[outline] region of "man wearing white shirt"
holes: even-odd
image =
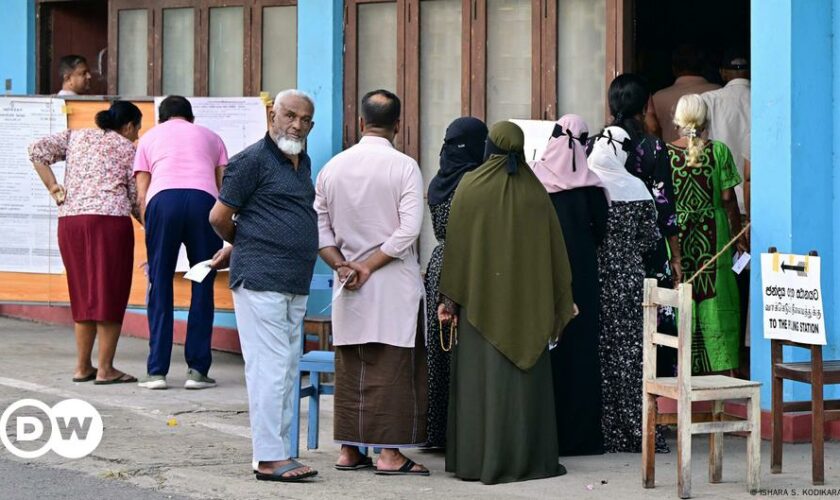
[[[721,78],[727,83],[724,88],[703,93],[702,97],[707,106],[709,119],[708,128],[709,139],[720,141],[728,146],[736,163],[738,171],[742,179],[744,178],[744,168],[745,156],[749,156],[750,111],[751,113],[750,96],[749,66],[747,57],[731,50],[724,59],[720,69]],[[747,214],[745,203],[744,186],[740,185],[735,187],[740,211],[743,216]]]
[[[78,55],[66,55],[60,59],[59,66],[59,71],[62,81],[62,87],[57,94],[59,96],[71,96],[85,94],[89,91],[92,78],[86,59],[82,56]]]
[[[735,187],[738,203],[742,219],[749,220],[749,204],[750,198],[749,167],[745,170],[745,163],[749,166],[750,152],[750,115],[751,111],[749,69],[748,59],[744,52],[730,50],[726,52],[720,68],[720,74],[726,85],[720,89],[706,92],[701,95],[708,108],[708,133],[710,139],[722,142],[728,146],[736,163],[737,169],[744,182]],[[736,276],[740,294],[742,346],[749,347],[749,271],[745,270]],[[742,374],[748,377],[749,349],[741,349],[741,360]]]

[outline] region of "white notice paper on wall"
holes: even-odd
[[[509,121],[519,126],[524,131],[524,149],[526,162],[531,165],[536,161],[541,159],[548,142],[554,129],[555,121],[531,120],[510,119]]]
[[[787,254],[767,253],[761,255],[764,338],[788,340],[800,343],[826,345],[824,313],[820,281],[821,265],[819,257]]]
[[[67,116],[64,112],[65,101],[61,99],[47,98],[13,97],[0,99],[0,188],[0,234],[2,238],[0,245],[0,271],[15,272],[62,274],[63,268],[57,243],[57,208],[29,160],[28,146],[38,139],[67,130]],[[58,183],[64,183],[64,161],[51,166]]]
[[[225,145],[229,159],[265,136],[267,129],[267,117],[265,104],[260,97],[226,97],[222,98],[206,97],[188,97],[195,117],[194,123],[205,127],[215,132],[221,137]],[[182,244],[176,267],[176,272],[186,272],[190,268],[185,248]],[[155,97],[155,122],[159,121],[159,103],[166,97]]]

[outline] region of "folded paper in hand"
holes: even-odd
[[[336,301],[341,295],[343,291],[345,286],[351,279],[355,275],[355,271],[351,271],[346,278],[340,285],[338,289],[335,293],[332,301],[319,312],[322,313],[326,312]]]
[[[212,259],[210,260],[202,261],[192,267],[184,274],[184,278],[191,280],[200,284],[212,270],[210,266]]]

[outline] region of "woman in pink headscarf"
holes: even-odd
[[[565,238],[568,255],[572,270],[572,284],[574,299],[580,314],[567,325],[557,347],[551,349],[560,455],[587,455],[604,453],[601,426],[601,379],[599,359],[599,293],[597,250],[605,234],[608,210],[608,197],[600,178],[588,168],[585,150],[588,137],[588,127],[582,118],[576,115],[564,115],[556,124],[542,158],[533,165],[533,170],[548,192],[557,212]]]

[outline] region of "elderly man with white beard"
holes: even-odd
[[[315,470],[291,459],[291,424],[294,388],[301,351],[301,328],[318,249],[317,217],[313,207],[315,192],[311,177],[310,157],[303,150],[306,138],[313,127],[314,103],[311,97],[299,90],[286,90],[278,94],[269,117],[269,130],[265,137],[232,158],[225,171],[219,197],[210,214],[210,223],[221,237],[233,245],[218,252],[213,260],[212,267],[221,268],[230,264],[230,281],[245,367],[254,462],[258,464],[255,474],[258,480],[290,482],[304,480],[317,474]]]

